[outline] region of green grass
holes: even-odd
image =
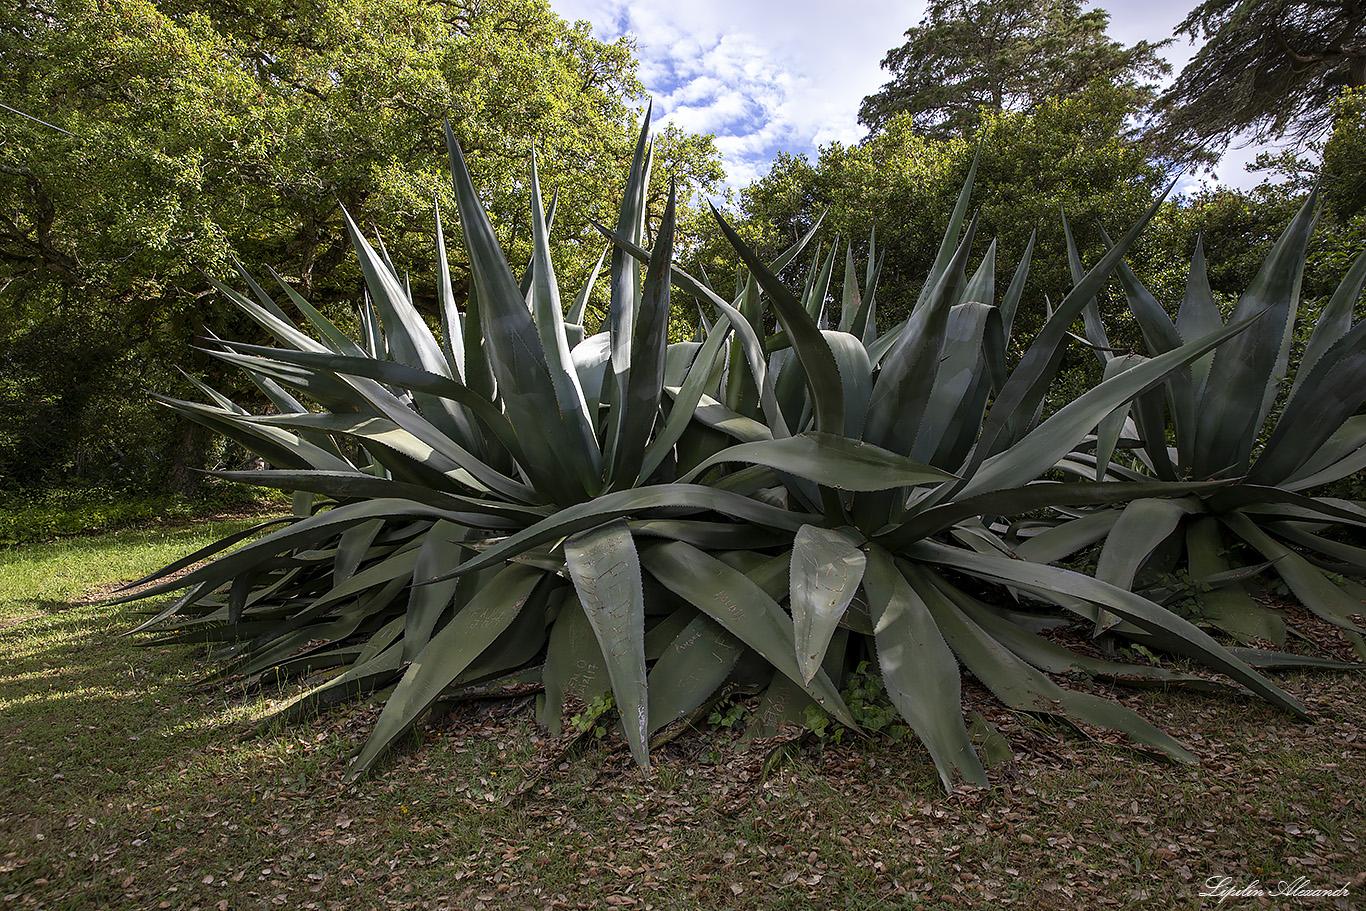
[[[193,685],[206,667],[194,650],[118,638],[137,621],[131,608],[80,600],[89,589],[137,576],[247,523],[131,530],[0,552],[0,907],[68,909],[427,908],[969,908],[995,905],[1040,908],[1214,908],[1215,900],[1196,897],[1206,877],[1226,874],[1239,885],[1305,877],[1313,888],[1335,888],[1364,874],[1359,783],[1366,777],[1366,686],[1361,675],[1288,675],[1279,679],[1318,715],[1307,725],[1256,702],[1177,693],[1146,693],[1131,703],[1193,747],[1202,764],[1176,767],[1004,711],[969,681],[965,696],[1010,739],[1016,759],[993,770],[995,789],[944,795],[923,748],[884,742],[807,745],[766,781],[759,774],[765,752],[745,752],[728,733],[686,734],[657,751],[654,776],[637,773],[615,732],[598,744],[548,740],[523,703],[465,703],[417,732],[371,777],[352,789],[342,785],[347,758],[363,741],[379,709],[362,703],[286,729],[253,726],[283,695]],[[1331,899],[1287,899],[1270,907],[1348,907]],[[1229,900],[1222,907],[1266,907],[1250,899]]]
[[[287,508],[287,500],[279,492],[225,484],[208,487],[196,498],[165,492],[132,493],[110,488],[76,486],[46,490],[0,492],[0,547],[40,543],[74,535],[104,532],[140,524],[190,519],[216,509],[243,511]]]

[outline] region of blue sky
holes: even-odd
[[[818,147],[832,141],[856,143],[866,132],[857,122],[858,104],[890,78],[878,65],[887,50],[903,43],[905,30],[921,21],[925,3],[874,0],[664,0],[551,0],[552,8],[565,19],[590,21],[598,38],[608,41],[627,34],[635,37],[641,78],[654,100],[657,119],[688,130],[715,134],[732,187],[738,188],[763,175],[779,150],[814,158]],[[1102,4],[1111,13],[1111,36],[1125,43],[1166,40],[1197,0],[1151,0]],[[1244,170],[1261,148],[1233,148],[1216,169],[1213,177],[1227,184],[1248,188],[1264,179]],[[1181,38],[1164,52],[1177,71],[1196,49]]]

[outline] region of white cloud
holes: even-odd
[[[731,187],[741,187],[765,173],[779,151],[815,157],[821,144],[858,142],[866,133],[856,120],[860,102],[889,79],[879,64],[886,51],[903,43],[905,30],[920,22],[924,1],[846,0],[837,7],[826,0],[688,0],[665,3],[652,0],[552,0],[552,6],[564,19],[591,21],[598,38],[611,41],[626,33],[636,38],[641,81],[652,95],[659,123],[671,123],[690,131],[715,133]],[[1114,1],[1104,5],[1111,13],[1111,35],[1125,43],[1165,40],[1189,10],[1190,0]],[[1237,186],[1251,186],[1261,179],[1242,170],[1261,148],[1231,152],[1216,171],[1219,180]],[[1195,50],[1183,37],[1163,52],[1178,71]]]

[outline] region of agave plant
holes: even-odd
[[[1169,376],[1164,384],[1114,411],[1102,425],[1093,449],[1072,454],[1065,464],[1077,474],[1120,481],[1238,479],[1236,484],[1166,500],[1135,499],[1126,504],[1073,515],[1014,547],[1019,556],[1050,562],[1102,541],[1095,577],[1120,587],[1142,590],[1167,603],[1179,600],[1201,621],[1241,638],[1285,642],[1286,629],[1282,613],[1251,598],[1245,582],[1262,571],[1277,574],[1297,600],[1317,616],[1344,629],[1358,652],[1366,657],[1360,617],[1366,613],[1366,589],[1351,577],[1366,578],[1366,550],[1337,540],[1334,530],[1366,527],[1366,508],[1359,504],[1310,492],[1366,468],[1366,417],[1357,414],[1366,398],[1366,323],[1352,324],[1353,308],[1366,282],[1366,253],[1357,259],[1318,318],[1298,364],[1291,369],[1292,342],[1307,244],[1314,225],[1316,198],[1312,195],[1280,238],[1229,318],[1234,323],[1257,311],[1265,314],[1252,329]],[[1224,324],[1207,282],[1203,248],[1197,247],[1175,321],[1124,263],[1116,269],[1150,355],[1161,355]],[[1086,320],[1087,340],[1101,357],[1107,378],[1145,364],[1147,356],[1113,354],[1097,311]],[[1121,439],[1134,458],[1127,467],[1113,460]],[[1116,625],[1119,618],[1108,616],[1102,626]],[[1283,408],[1276,407],[1288,379]],[[1080,270],[1073,247],[1074,275]]]
[[[1113,614],[1165,649],[1194,658],[1285,709],[1303,715],[1301,705],[1191,623],[1121,586],[1012,556],[989,520],[1045,508],[1097,508],[1137,498],[1181,497],[1228,487],[1225,481],[1039,481],[1109,414],[1257,323],[1239,319],[1119,373],[1043,421],[1039,410],[1075,320],[1144,225],[1136,225],[1062,303],[1012,372],[1003,353],[1028,266],[1027,254],[1000,303],[994,303],[994,247],[968,278],[976,222],[966,226],[970,175],[920,299],[903,323],[879,335],[872,284],[877,270],[871,250],[863,299],[847,252],[840,329],[822,328],[831,268],[820,264],[799,296],[776,278],[810,238],[767,265],[717,216],[748,271],[732,301],[672,263],[673,196],[645,250],[645,190],[652,161],[645,118],[611,243],[607,329],[585,339],[582,318],[596,274],[562,313],[533,158],[530,177],[534,256],[520,282],[501,253],[453,137],[448,136],[455,196],[473,277],[463,312],[455,302],[437,216],[442,338],[428,328],[393,266],[348,222],[368,289],[364,339],[355,342],[286,286],[283,293],[316,335],[307,334],[244,272],[253,297],[218,287],[277,340],[274,348],[218,340],[217,356],[244,368],[281,412],[257,417],[204,386],[212,404],[165,403],[255,450],[274,468],[223,476],[303,493],[285,526],[225,554],[252,532],[228,538],[141,581],[156,581],[210,555],[217,559],[144,593],[186,592],[140,628],[210,645],[224,673],[262,682],[299,678],[314,684],[281,711],[292,718],[359,694],[392,688],[376,727],[352,766],[360,776],[444,694],[541,688],[541,720],[558,730],[568,694],[611,694],[635,762],[648,769],[651,735],[739,686],[762,696],[751,729],[761,734],[815,706],[858,730],[838,687],[855,665],[871,658],[896,707],[932,755],[943,781],[987,782],[963,724],[959,660],[1010,706],[1118,729],[1180,761],[1192,758],[1180,744],[1125,707],[1057,684],[1050,673],[1215,686],[1208,678],[1098,659],[1036,635],[1061,610],[1088,620]],[[698,341],[667,344],[673,288],[693,296],[714,313]],[[974,596],[983,584],[1034,599],[1006,608]],[[780,331],[764,337],[769,310]]]

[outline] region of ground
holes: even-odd
[[[0,908],[92,909],[409,908],[967,908],[1001,904],[1037,908],[1346,908],[1366,905],[1366,854],[1361,845],[1366,749],[1366,677],[1359,673],[1277,675],[1316,717],[1307,724],[1251,699],[1194,693],[1107,689],[1188,744],[1201,763],[1179,767],[1122,746],[1116,737],[1084,734],[1005,710],[969,679],[965,699],[1007,737],[1014,757],[991,768],[993,787],[944,793],[928,756],[918,744],[809,738],[744,746],[727,730],[688,731],[657,749],[650,777],[636,770],[618,735],[552,738],[532,720],[527,699],[459,703],[404,742],[376,774],[355,786],[344,785],[347,758],[360,747],[379,710],[368,702],[285,728],[254,724],[282,694],[249,694],[222,683],[201,686],[206,667],[188,647],[144,645],[120,636],[136,622],[133,611],[90,596],[246,523],[151,528],[0,553]],[[1295,622],[1332,648],[1333,634],[1300,615]],[[1211,895],[1222,890],[1291,891],[1291,896]]]

